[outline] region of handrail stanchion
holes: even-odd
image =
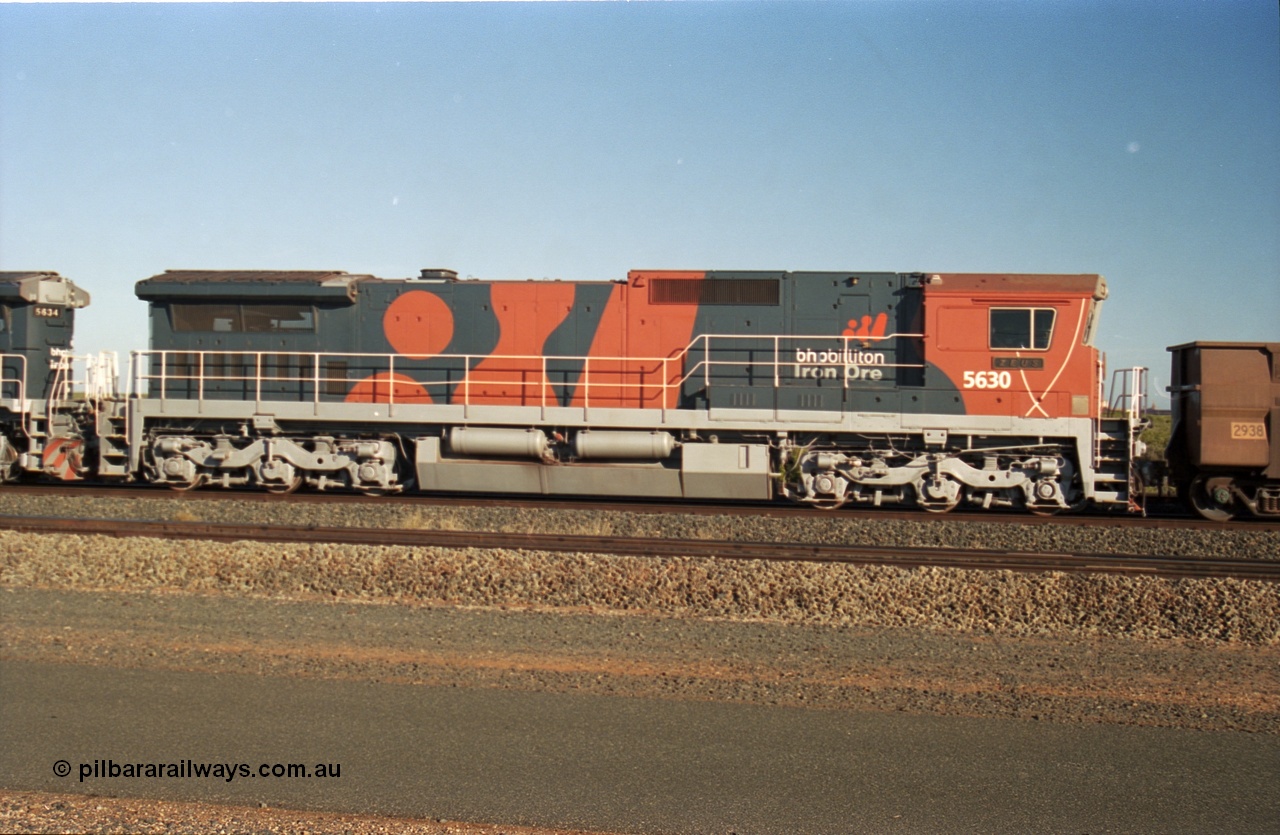
[[[661,399],[662,397],[662,421],[665,425],[667,418],[668,404],[671,400],[669,387],[671,376],[668,367],[669,356],[662,358]],[[678,391],[677,393],[677,404],[678,402]]]
[[[710,385],[710,361],[711,352],[709,335],[704,334],[697,338],[703,342],[703,358],[701,361],[703,365],[704,381],[704,391],[709,393]]]
[[[773,338],[774,347],[773,352],[774,388],[775,388],[775,405],[777,402],[777,392],[780,387],[780,336],[775,335]]]

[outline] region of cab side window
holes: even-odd
[[[1056,311],[1052,309],[1012,308],[991,308],[990,313],[990,348],[1000,350],[1047,350],[1052,340],[1052,334]]]
[[[314,333],[316,329],[314,308],[309,305],[269,304],[248,305],[195,303],[189,304],[175,304],[170,305],[171,324],[174,333],[204,332],[223,333]]]

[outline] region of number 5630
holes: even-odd
[[[1011,385],[1011,373],[1007,371],[963,371],[963,388],[968,389],[1008,389]]]

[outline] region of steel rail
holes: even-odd
[[[370,497],[351,492],[299,492],[281,496],[258,490],[228,490],[214,489],[184,492],[147,484],[48,483],[44,484],[11,484],[0,487],[0,494],[99,498],[143,499],[162,501],[250,501],[310,504],[332,502],[406,506],[491,507],[693,515],[715,515],[790,518],[807,514],[812,518],[867,521],[888,520],[915,521],[924,524],[971,523],[1034,526],[1114,526],[1139,529],[1232,530],[1265,531],[1280,530],[1280,520],[1244,517],[1227,522],[1213,522],[1188,515],[1151,515],[1143,517],[1112,512],[1087,512],[1047,516],[1015,511],[973,511],[958,509],[946,514],[931,514],[915,509],[849,507],[830,512],[788,503],[691,501],[687,502],[659,499],[605,498],[589,499],[561,496],[496,496],[454,493],[410,494]]]
[[[0,529],[37,534],[59,534],[274,543],[312,543],[453,548],[486,548],[645,557],[677,557],[780,561],[823,562],[904,567],[939,567],[974,570],[1051,571],[1137,575],[1170,578],[1230,578],[1280,582],[1280,560],[1085,553],[1032,553],[996,550],[931,547],[865,546],[614,537],[409,529],[301,526],[0,516]]]

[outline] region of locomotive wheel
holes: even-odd
[[[1209,479],[1202,475],[1197,477],[1191,482],[1188,492],[1188,497],[1193,508],[1198,514],[1209,521],[1222,522],[1230,521],[1237,514],[1233,504],[1229,498],[1224,502],[1213,496],[1206,488]]]
[[[267,492],[276,495],[286,495],[291,494],[298,490],[303,482],[303,477],[301,473],[296,473],[290,481],[281,483],[281,482],[264,483],[263,486]]]
[[[197,475],[194,480],[187,482],[164,482],[168,488],[177,492],[186,492],[194,490],[201,486],[205,483],[205,477],[202,475]]]
[[[5,436],[0,435],[0,484],[17,481],[20,475],[17,465],[18,457],[18,452]]]
[[[357,487],[356,489],[363,495],[371,497],[382,497],[395,495],[403,491],[395,488],[369,487]]]
[[[940,514],[949,512],[957,506],[964,494],[964,488],[952,478],[942,475],[932,484],[928,479],[916,483],[917,502],[920,507],[929,513]]]
[[[1074,501],[1069,503],[1066,508],[1060,508],[1059,511],[1066,514],[1073,514],[1081,512],[1089,506],[1089,501],[1081,493]]]

